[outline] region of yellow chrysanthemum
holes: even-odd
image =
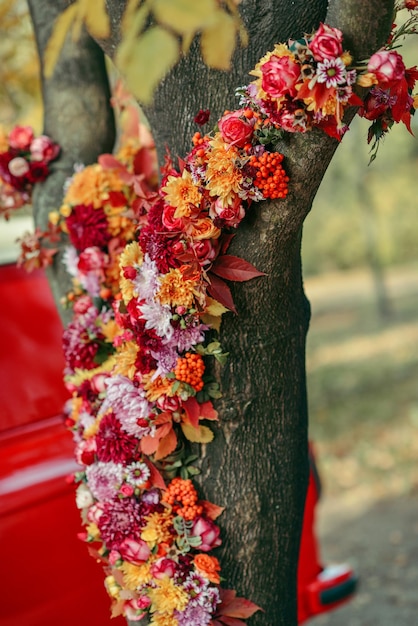
[[[158,626],[178,626],[178,620],[174,616],[165,614],[154,614],[150,623],[151,625]]]
[[[239,155],[236,148],[224,142],[220,133],[217,133],[214,139],[210,142],[211,150],[208,161],[206,175],[208,182],[206,186],[211,196],[218,196],[225,207],[233,203],[243,181],[243,177],[240,169],[235,165],[238,159]]]
[[[168,576],[156,581],[157,585],[155,588],[149,590],[149,596],[152,602],[150,611],[157,614],[153,618],[155,623],[162,624],[165,622],[155,622],[156,617],[160,614],[166,614],[171,615],[174,610],[182,611],[186,608],[188,601],[188,594],[176,584]]]
[[[95,540],[99,539],[100,537],[100,532],[96,524],[95,523],[91,523],[86,526],[86,530],[88,534],[88,536]]]
[[[120,289],[124,303],[127,304],[135,296],[134,286],[131,280],[124,277],[123,268],[130,267],[138,268],[142,265],[143,259],[143,253],[138,243],[134,241],[128,244],[124,249],[120,256],[119,264],[120,272]]]
[[[159,376],[154,379],[152,379],[154,372],[154,370],[148,374],[143,375],[142,383],[144,388],[146,391],[146,398],[151,402],[155,402],[160,396],[165,395],[170,395],[170,390],[173,384],[173,381],[163,377]]]
[[[135,565],[131,563],[124,561],[122,565],[118,568],[123,572],[123,581],[124,587],[130,590],[135,590],[140,586],[149,582],[152,578],[150,571],[150,564]]]
[[[177,209],[174,214],[174,218],[188,217],[199,208],[202,199],[202,195],[197,186],[193,181],[190,173],[184,168],[181,177],[173,176],[168,177],[166,186],[161,189],[166,193],[166,202]]]
[[[109,343],[113,343],[114,339],[123,332],[123,329],[118,325],[114,319],[110,319],[107,323],[100,323],[100,327],[105,339]]]
[[[139,347],[133,340],[122,345],[118,350],[116,354],[116,359],[113,374],[119,374],[126,377],[130,378],[132,381],[136,371],[135,364]]]
[[[106,198],[109,191],[119,191],[123,188],[124,184],[115,170],[108,169],[104,170],[99,164],[93,164],[76,173],[73,178],[64,199],[64,204],[76,205],[79,204],[92,204],[94,208],[99,208],[103,203]]]
[[[153,513],[146,517],[146,524],[141,533],[141,538],[146,541],[150,549],[153,549],[157,543],[171,543],[172,539],[171,529],[172,527],[172,514],[170,510],[167,510],[162,513]]]
[[[199,295],[198,289],[199,285],[198,281],[185,279],[180,269],[176,268],[177,269],[172,269],[166,274],[158,278],[161,285],[155,297],[163,304],[167,304],[173,307],[180,306],[184,306],[188,309],[193,306],[195,296]]]
[[[113,355],[112,355],[98,367],[88,370],[84,370],[76,368],[74,374],[65,377],[65,382],[70,383],[76,387],[80,387],[83,382],[87,380],[91,380],[96,374],[106,373],[111,371],[115,364],[115,359]]]
[[[108,229],[112,237],[120,237],[126,241],[130,241],[134,239],[136,229],[136,225],[130,216],[127,215],[127,206],[114,207],[107,203],[104,208],[104,209],[108,222]]]

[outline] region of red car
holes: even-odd
[[[61,348],[62,328],[45,275],[41,270],[29,274],[12,264],[0,265],[0,290],[2,302],[0,317],[2,332],[0,368],[1,373],[0,404],[2,411],[0,426],[0,547],[2,556],[0,626],[54,626],[58,623],[62,626],[85,626],[127,623],[123,618],[110,619],[110,602],[104,587],[102,569],[87,553],[85,544],[76,538],[81,528],[79,514],[74,502],[74,488],[64,479],[78,468],[73,459],[73,444],[71,435],[64,427],[62,409],[68,395],[61,380],[64,364]],[[299,569],[299,623],[318,613],[332,609],[351,596],[357,580],[350,568],[324,569],[320,564],[314,529],[314,511],[318,496],[318,483],[312,470],[306,506]]]

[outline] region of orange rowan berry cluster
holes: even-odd
[[[277,152],[269,152],[265,151],[258,157],[254,155],[250,156],[249,164],[257,169],[256,177],[253,184],[260,189],[264,197],[272,199],[285,198],[288,192],[288,186],[289,178],[286,173],[281,164],[284,158],[282,154]]]
[[[201,515],[203,511],[203,507],[198,504],[198,495],[190,479],[187,480],[177,477],[171,481],[162,497],[162,501],[170,505],[175,513],[187,520],[192,520]]]
[[[177,360],[177,364],[175,370],[176,379],[189,385],[197,392],[203,388],[204,384],[202,380],[202,377],[205,370],[205,366],[202,357],[195,353],[186,352],[185,357],[179,357]]]
[[[198,130],[197,132],[195,132],[192,138],[192,142],[194,146],[202,146],[205,144],[209,141],[209,137],[207,135],[203,136],[202,135]]]

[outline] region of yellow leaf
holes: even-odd
[[[0,20],[3,20],[6,15],[14,4],[15,0],[3,0],[0,4]]]
[[[190,441],[194,443],[208,443],[212,441],[214,437],[214,435],[211,429],[205,426],[198,426],[198,428],[195,428],[189,424],[185,423],[182,423],[181,426],[183,432],[186,438]]]
[[[149,12],[147,5],[144,5],[134,13],[133,12],[131,19],[128,21],[126,13],[124,15],[122,29],[123,31],[121,43],[119,45],[117,53],[118,57],[118,61],[121,67],[126,63],[129,63],[129,59],[131,54],[131,49],[135,44],[146,22]]]
[[[221,317],[216,317],[206,314],[202,314],[201,317],[202,322],[215,330],[216,330],[219,334],[221,325],[222,319]]]
[[[116,64],[125,76],[128,87],[139,100],[145,103],[150,103],[154,90],[165,75],[174,65],[179,57],[179,44],[176,37],[158,26],[152,27],[134,41],[128,50],[124,50],[122,55],[116,54]]]
[[[210,316],[214,316],[216,317],[220,316],[225,313],[229,310],[223,305],[219,302],[213,298],[207,297],[206,301],[207,305],[205,309],[205,314],[209,314]]]
[[[121,24],[122,28],[123,38],[127,35],[135,37],[139,35],[140,32],[143,28],[150,11],[150,6],[146,3],[137,9],[138,0],[129,0],[124,13]]]
[[[106,10],[106,0],[84,0],[85,2],[84,17],[86,28],[93,37],[102,38],[107,38],[110,34],[110,26],[109,17]]]
[[[217,4],[216,0],[154,0],[153,5],[153,12],[158,22],[169,27],[181,35],[194,33],[214,23],[217,10]]]
[[[236,42],[236,23],[233,17],[221,10],[216,11],[216,21],[202,31],[201,42],[201,49],[204,62],[210,67],[222,70],[229,70],[231,58]]]
[[[66,38],[67,33],[76,16],[78,8],[76,3],[69,6],[57,19],[54,25],[52,33],[49,40],[45,51],[44,64],[44,72],[46,78],[50,78],[53,72]]]

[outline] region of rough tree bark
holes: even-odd
[[[307,456],[307,407],[305,373],[305,340],[309,322],[309,307],[303,288],[300,253],[302,225],[338,142],[317,131],[291,136],[282,146],[291,180],[289,197],[280,203],[266,202],[254,206],[235,237],[230,253],[242,256],[268,275],[232,289],[239,316],[226,315],[222,330],[222,345],[231,354],[227,365],[217,372],[224,396],[218,404],[221,418],[215,441],[202,455],[201,495],[227,509],[220,519],[224,542],[219,554],[227,584],[265,609],[250,620],[254,626],[296,625],[296,578],[298,549],[308,471]],[[240,9],[251,39],[248,48],[235,51],[231,73],[208,70],[201,61],[197,44],[161,84],[147,113],[161,159],[167,144],[173,154],[184,155],[190,148],[190,138],[196,129],[192,119],[200,108],[210,108],[214,122],[226,108],[236,108],[234,88],[249,82],[248,72],[273,44],[314,30],[322,20],[344,31],[345,44],[359,60],[367,57],[386,42],[392,20],[393,0],[282,0],[243,0]],[[45,129],[64,147],[59,169],[38,192],[35,205],[37,222],[44,220],[45,212],[58,205],[64,172],[69,173],[72,161],[92,162],[103,150],[109,150],[113,128],[107,103],[108,91],[100,54],[86,34],[76,48],[68,44],[51,80],[44,81]],[[41,60],[54,15],[68,4],[67,0],[30,0]],[[107,0],[113,31],[109,40],[99,42],[104,51],[112,58],[119,40],[119,26],[124,4],[121,0]]]

